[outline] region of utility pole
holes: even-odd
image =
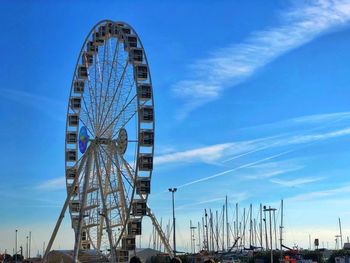
[[[175,228],[176,230],[175,225],[176,221],[175,217],[174,200],[174,194],[177,190],[177,188],[170,188],[168,189],[172,194],[172,202],[173,218],[173,252],[175,257],[176,255],[176,233]]]

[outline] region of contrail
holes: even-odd
[[[191,185],[201,182],[209,180],[226,174],[229,173],[245,168],[250,167],[257,164],[276,158],[280,156],[285,155],[291,152],[296,151],[294,150],[289,150],[281,153],[264,158],[257,161],[256,161],[236,167],[232,169],[227,170],[213,175],[189,182],[181,185],[176,188],[182,188]]]

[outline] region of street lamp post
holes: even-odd
[[[172,203],[173,219],[173,251],[175,257],[176,255],[176,239],[175,222],[175,217],[174,200],[174,194],[177,190],[177,188],[171,188],[167,189],[172,193]]]

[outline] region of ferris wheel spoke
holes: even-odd
[[[102,108],[102,112],[100,117],[102,118],[103,115],[105,110],[105,106],[107,99],[108,96],[109,98],[110,83],[114,66],[115,65],[115,61],[116,57],[118,59],[119,45],[119,41],[117,40],[115,49],[114,50],[113,58],[112,61],[111,70],[109,72],[108,80],[105,94]],[[101,119],[98,121],[101,122]]]
[[[87,76],[89,92],[89,98],[91,110],[92,111],[93,121],[92,121],[94,124],[92,126],[94,127],[93,129],[95,132],[95,122],[96,122],[94,116],[94,110],[92,102],[92,98],[95,97],[93,93],[92,95],[93,89],[92,91],[91,76],[89,69],[87,72]],[[89,68],[89,66],[87,62],[87,58],[85,64],[86,69],[87,68]],[[87,112],[89,112],[86,106],[85,104],[85,106],[87,110]],[[83,97],[83,101],[85,100],[84,96],[81,97]]]
[[[131,187],[133,187],[132,181],[131,183],[127,177],[126,177],[121,169],[122,168],[118,165],[120,164],[117,164],[113,157],[114,153],[112,153],[112,157],[103,147],[100,147],[105,153],[107,156],[112,162],[119,172],[123,175],[124,179],[128,182]]]
[[[106,114],[101,125],[102,129],[104,126],[104,124],[106,120],[112,106],[113,105],[116,93],[119,88],[121,81],[122,81],[126,71],[127,65],[128,67],[128,60],[127,60],[120,79],[117,87],[114,92],[112,99],[112,101],[110,103]]]
[[[121,202],[122,218],[123,218],[122,223],[124,224],[127,217],[127,201],[125,195],[125,189],[124,182],[121,176],[121,169],[118,169],[120,167],[119,164],[118,160],[116,160],[118,166],[117,166],[117,170],[116,172],[118,180],[118,186],[121,198]]]
[[[99,100],[97,112],[97,120],[98,124],[99,124],[101,105],[103,86],[104,76],[104,72],[106,61],[107,40],[106,42],[105,40],[104,45],[103,51],[102,68],[102,72],[101,70],[101,66],[98,59],[97,63],[98,63],[100,86],[99,96]]]
[[[126,105],[132,90],[134,83],[132,83],[129,90],[127,95],[122,105],[122,109],[125,109],[122,111],[126,112]],[[114,126],[112,134],[113,132],[114,134],[115,128],[116,128],[118,123],[121,118],[122,114],[116,121]],[[128,105],[132,105],[131,102],[132,101],[136,98],[137,94],[135,94],[133,98],[132,98],[130,102],[128,102]],[[137,105],[136,107],[135,106],[137,112]]]
[[[91,108],[92,118],[94,130],[96,130],[96,123],[94,110],[92,97],[93,98],[94,97],[93,90],[91,83],[91,80],[89,70],[88,72],[88,79],[87,77],[88,82],[88,86],[89,92],[88,91],[89,96],[90,108]]]
[[[108,161],[107,166],[104,162],[102,158],[102,160],[102,162],[105,172],[105,179],[103,192],[105,196],[106,197],[107,197],[108,185],[109,185],[108,183],[110,179],[111,163],[112,162]],[[103,228],[103,224],[102,215],[100,215],[100,224],[98,237],[97,244],[97,248],[100,249],[101,245],[101,239]],[[98,161],[99,159],[100,161],[102,157],[101,157],[99,153],[97,152]],[[108,211],[106,213],[108,216]]]
[[[125,159],[122,155],[122,154],[117,153],[119,154],[117,154],[122,161],[124,166],[125,166],[126,169],[128,174],[129,174],[131,181],[135,183],[136,178],[134,170],[132,167]]]
[[[115,130],[115,134],[114,132],[113,137],[115,137],[120,129],[124,128],[129,122],[136,114],[140,108],[146,104],[146,102],[145,102],[141,104],[136,111],[135,111],[125,120],[123,124],[119,127],[116,126],[114,130]]]
[[[109,128],[113,126],[116,121],[121,117],[124,112],[128,107],[135,99],[137,96],[136,94],[128,103],[128,104],[123,107],[120,111],[118,115],[113,119],[103,131],[101,134],[102,137],[103,135]]]
[[[118,222],[115,224],[110,226],[111,228],[113,227],[122,226],[124,225],[123,221],[124,221],[123,213],[121,210],[120,203],[118,200],[122,199],[117,196],[115,191],[112,191],[112,194],[114,199],[115,205],[116,210],[117,208],[118,213],[114,218],[115,220],[116,218]],[[115,189],[119,187],[114,187],[114,186],[112,183],[111,178],[110,177],[107,183],[108,183],[110,187],[110,189]],[[112,220],[113,218],[111,212],[112,214],[112,206],[110,210],[109,209],[110,214],[109,218]],[[105,161],[104,161],[101,153],[100,153],[103,165],[106,167],[106,165]],[[118,194],[120,192],[119,188],[118,190]],[[116,246],[117,245],[117,241],[115,241]],[[118,223],[119,222],[121,223]]]
[[[96,158],[95,159],[95,165],[97,169],[97,175],[99,182],[100,193],[102,202],[103,210],[103,216],[105,219],[107,230],[109,242],[113,247],[113,243],[112,232],[110,228],[110,221],[107,210],[106,201],[106,194],[103,190],[103,182],[102,177],[100,173],[100,170],[98,162]],[[113,263],[115,259],[114,258],[115,256],[113,252],[112,252],[113,250],[111,251],[112,255],[112,261]],[[97,158],[97,152],[95,151],[96,156]]]
[[[88,121],[90,124],[90,126],[93,132],[92,135],[95,135],[95,128],[93,124],[93,122],[91,118],[90,114],[88,110],[84,96],[82,96],[83,103],[84,107],[84,112],[86,113],[88,120]]]
[[[106,180],[107,188],[109,184],[109,186],[112,191],[112,192],[114,199],[115,203],[118,204],[119,202],[119,198],[115,196],[115,191],[113,191],[116,187],[113,186],[110,175],[108,178],[108,180]],[[107,169],[106,167],[106,163],[103,158],[101,153],[99,154],[103,164],[104,168]],[[112,159],[108,157],[108,162],[110,166],[109,169],[111,169],[111,168],[113,161]],[[119,209],[119,206],[118,208],[119,214],[121,214],[121,213]]]

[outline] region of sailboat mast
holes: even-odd
[[[222,216],[222,251],[224,251],[225,250],[224,245],[225,241],[224,243],[225,239],[224,237],[225,229],[225,205],[223,205]]]
[[[342,234],[341,221],[339,217],[338,220],[339,218],[339,223],[340,237],[340,249],[344,248],[343,247]]]
[[[280,233],[280,253],[281,253],[280,257],[282,260],[283,254],[282,248],[283,236],[283,198],[281,201],[281,218]]]
[[[263,240],[262,227],[263,229],[262,222],[262,204],[260,204],[260,246],[263,247]]]
[[[250,204],[250,212],[249,210],[250,220],[249,218],[250,222],[250,228],[249,233],[250,231],[249,242],[249,247],[253,246],[252,245],[252,233],[253,235],[252,230],[252,204]]]
[[[229,229],[228,214],[228,205],[227,194],[225,200],[226,217],[226,247],[228,251],[229,248]]]

